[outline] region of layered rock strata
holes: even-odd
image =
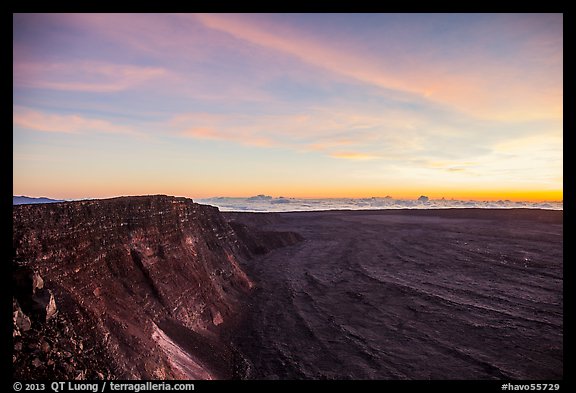
[[[242,304],[253,285],[240,266],[240,262],[256,253],[267,252],[257,234],[251,235],[247,227],[228,223],[216,208],[197,204],[189,199],[157,195],[35,205],[15,206],[13,212],[13,281],[17,283],[13,303],[15,329],[13,362],[15,378],[120,379],[226,379],[234,377],[235,354],[223,338],[242,308]],[[268,234],[275,247],[299,241],[298,237]]]

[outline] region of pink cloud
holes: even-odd
[[[268,147],[278,145],[278,143],[268,138],[258,136],[245,128],[220,129],[205,127],[193,127],[180,132],[181,136],[199,139],[223,141],[238,143],[244,145],[262,147]]]
[[[204,113],[196,113],[194,114],[186,114],[175,116],[170,122],[171,127],[175,129],[178,134],[185,137],[208,140],[227,141],[252,146],[266,146],[279,145],[279,141],[273,139],[277,134],[264,133],[264,117],[240,115],[229,115],[225,114],[221,115]]]
[[[94,13],[82,13],[80,14],[58,14],[53,16],[60,23],[68,25],[91,34],[96,34],[103,39],[127,46],[149,54],[172,58],[176,57],[180,58],[183,56],[197,59],[205,54],[211,43],[215,43],[213,37],[207,37],[205,29],[200,25],[191,21],[186,22],[177,14],[154,14],[138,13],[134,14]]]
[[[173,129],[175,134],[190,138],[228,141],[244,145],[281,147],[303,152],[319,151],[329,156],[334,153],[338,158],[361,159],[372,159],[380,157],[345,154],[350,148],[371,150],[376,146],[386,153],[386,157],[409,154],[422,148],[421,138],[416,130],[409,129],[400,113],[388,113],[378,116],[368,113],[361,113],[343,108],[332,109],[312,108],[306,113],[279,115],[218,114],[202,113],[183,114],[173,117],[165,128]]]
[[[18,107],[13,108],[13,126],[16,126],[36,131],[44,132],[76,134],[97,133],[136,134],[131,128],[125,126],[117,125],[105,120],[87,118],[79,115],[60,115],[44,113],[26,108]]]
[[[360,48],[351,41],[337,43],[276,22],[272,27],[265,15],[219,14],[49,14],[56,23],[76,27],[84,34],[132,50],[181,66],[213,58],[216,50],[226,51],[231,50],[248,56],[257,64],[268,64],[276,56],[268,56],[267,51],[271,50],[290,55],[306,64],[330,71],[325,78],[340,78],[351,79],[377,87],[417,96],[423,100],[447,105],[475,116],[503,120],[526,120],[538,118],[562,118],[562,46],[550,41],[548,36],[530,38],[520,50],[539,62],[548,63],[549,68],[542,72],[542,68],[510,64],[498,57],[488,57],[480,50],[474,55],[441,59],[432,50],[421,52],[395,50],[392,58]],[[53,89],[104,92],[118,91],[134,87],[162,76],[162,88],[204,98],[269,99],[266,93],[256,87],[278,69],[287,72],[281,61],[251,77],[259,80],[244,84],[232,79],[207,83],[202,76],[195,76],[186,71],[176,77],[176,67],[170,66],[174,73],[169,75],[165,69],[117,65],[114,69],[96,64],[54,67],[50,63],[29,67],[24,63],[15,63],[14,79],[16,84]],[[532,29],[528,20],[528,26],[510,26],[511,34],[528,34]],[[490,31],[486,31],[487,40],[493,40]],[[239,45],[238,40],[245,41],[251,45]],[[266,50],[255,50],[255,45]],[[164,82],[169,79],[169,88]]]
[[[166,75],[167,71],[163,68],[113,64],[102,62],[84,62],[58,63],[26,62],[15,63],[13,68],[14,84],[20,86],[58,90],[93,92],[103,93],[120,91],[132,88],[149,81]]]
[[[328,150],[334,147],[353,143],[350,138],[345,139],[336,135],[344,133],[354,134],[354,144],[361,144],[373,139],[375,135],[363,131],[368,125],[377,124],[378,119],[368,116],[351,115],[346,113],[327,113],[320,109],[311,109],[308,114],[263,115],[194,113],[175,116],[170,122],[171,128],[179,130],[180,135],[201,139],[226,140],[248,145],[261,146],[281,146],[302,150],[302,146],[307,146],[306,150]]]
[[[531,81],[538,83],[528,83],[519,75],[530,75],[528,71],[494,58],[487,59],[480,53],[474,58],[455,58],[438,62],[431,53],[411,53],[405,59],[395,58],[393,63],[372,53],[364,53],[345,44],[336,47],[330,42],[325,42],[284,25],[275,25],[273,30],[269,29],[264,18],[233,14],[203,14],[193,16],[210,28],[227,33],[238,39],[294,56],[306,63],[323,68],[337,75],[354,79],[375,86],[417,95],[422,99],[446,105],[479,117],[508,120],[543,118],[558,118],[562,116],[562,80],[549,72],[541,72],[531,75]],[[553,63],[561,69],[561,56],[554,55]],[[540,51],[536,42],[534,51]]]
[[[386,73],[378,72],[373,65],[365,64],[362,59],[344,54],[339,50],[332,49],[320,42],[315,42],[311,37],[307,37],[295,31],[284,28],[280,34],[275,34],[259,26],[257,21],[253,20],[247,21],[242,16],[226,14],[200,14],[194,16],[207,26],[213,29],[225,32],[237,38],[271,49],[287,53],[296,57],[307,63],[322,67],[334,72],[386,87],[396,87],[403,90],[407,90],[407,86],[403,82],[392,77],[388,77]]]

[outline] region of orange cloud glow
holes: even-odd
[[[380,157],[373,155],[363,153],[353,152],[335,152],[330,154],[330,157],[342,159],[353,160],[372,160],[379,159]]]

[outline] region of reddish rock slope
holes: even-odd
[[[233,378],[234,354],[222,339],[223,334],[239,311],[244,297],[253,284],[240,268],[239,259],[249,257],[254,251],[246,241],[249,234],[243,230],[241,239],[215,208],[197,204],[190,199],[161,196],[130,197],[40,205],[14,206],[13,265],[18,271],[24,266],[38,273],[43,278],[45,289],[53,293],[58,311],[56,316],[47,321],[32,317],[32,328],[15,332],[14,373],[15,378],[89,378],[150,379],[158,378],[205,379]],[[21,293],[14,303],[15,314],[23,321],[18,302],[26,302]]]

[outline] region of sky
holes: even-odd
[[[100,198],[127,195],[163,194],[201,198],[218,196],[243,197],[260,194],[302,198],[419,197],[488,200],[503,199],[541,201],[563,200],[563,18],[561,14],[14,14],[13,19],[13,194],[67,199]]]

